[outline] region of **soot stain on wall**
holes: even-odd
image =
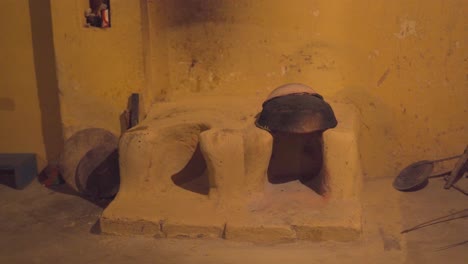
[[[166,12],[168,19],[168,26],[187,26],[192,24],[208,22],[226,22],[226,16],[221,12],[225,4],[224,1],[214,0],[164,0],[166,8]]]

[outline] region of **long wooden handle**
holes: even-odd
[[[468,158],[468,145],[465,149],[464,153],[458,160],[455,166],[450,175],[447,179],[446,183],[444,187],[445,189],[449,189],[455,182],[459,177],[458,176],[464,173],[460,170],[463,170],[465,167],[466,162],[467,164]]]

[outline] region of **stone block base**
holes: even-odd
[[[260,243],[286,242],[296,240],[329,240],[348,241],[358,238],[361,230],[361,209],[359,201],[362,175],[357,144],[359,125],[356,112],[351,105],[332,104],[339,123],[337,127],[323,133],[323,149],[313,149],[324,154],[320,175],[313,175],[322,185],[324,192],[318,190],[311,185],[306,186],[298,180],[279,182],[270,181],[267,172],[272,154],[273,138],[271,134],[254,126],[255,114],[260,111],[261,102],[230,98],[201,98],[178,102],[161,103],[148,115],[144,121],[124,134],[121,139],[119,148],[121,181],[120,191],[115,199],[104,212],[100,221],[103,233],[148,235],[158,237],[181,238],[219,238]]]

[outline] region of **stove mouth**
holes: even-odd
[[[198,143],[192,156],[183,169],[171,176],[171,178],[174,184],[186,190],[203,195],[208,195],[210,187],[207,171],[207,165],[205,160],[200,149],[200,144]]]
[[[200,147],[200,135],[201,133],[210,129],[206,124],[185,124],[182,130],[185,131],[185,134],[182,133],[178,135],[175,132],[170,135],[174,137],[176,144],[183,142],[182,145],[184,150],[177,154],[175,158],[181,161],[178,165],[181,169],[170,177],[172,181],[176,186],[191,192],[203,195],[209,195],[210,186],[207,169],[207,164]]]
[[[297,180],[320,195],[324,195],[326,191],[326,180],[321,173],[323,164],[323,144],[322,131],[298,134],[281,132],[272,133],[273,139],[273,148],[267,172],[268,180],[271,184],[281,184]]]
[[[279,184],[298,180],[322,196],[326,191],[325,175],[321,173],[323,164],[323,142],[322,133],[328,129],[336,127],[338,123],[332,108],[314,89],[302,84],[293,83],[278,87],[272,92],[262,106],[262,111],[258,114],[255,122],[256,126],[270,132],[273,137],[273,148],[268,170],[268,179],[271,184]]]

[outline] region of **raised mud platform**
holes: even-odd
[[[329,240],[348,241],[358,238],[361,231],[361,215],[360,194],[362,179],[358,147],[359,122],[354,107],[350,105],[331,103],[338,121],[338,126],[323,133],[323,163],[319,175],[313,176],[322,180],[325,192],[321,193],[298,180],[274,184],[269,182],[267,174],[273,147],[273,135],[254,126],[255,116],[261,109],[261,101],[229,97],[205,97],[158,104],[139,125],[123,135],[120,142],[120,162],[121,184],[117,197],[104,212],[100,221],[103,233],[145,235],[163,237],[220,238],[265,243],[290,241],[298,239],[309,240]]]

